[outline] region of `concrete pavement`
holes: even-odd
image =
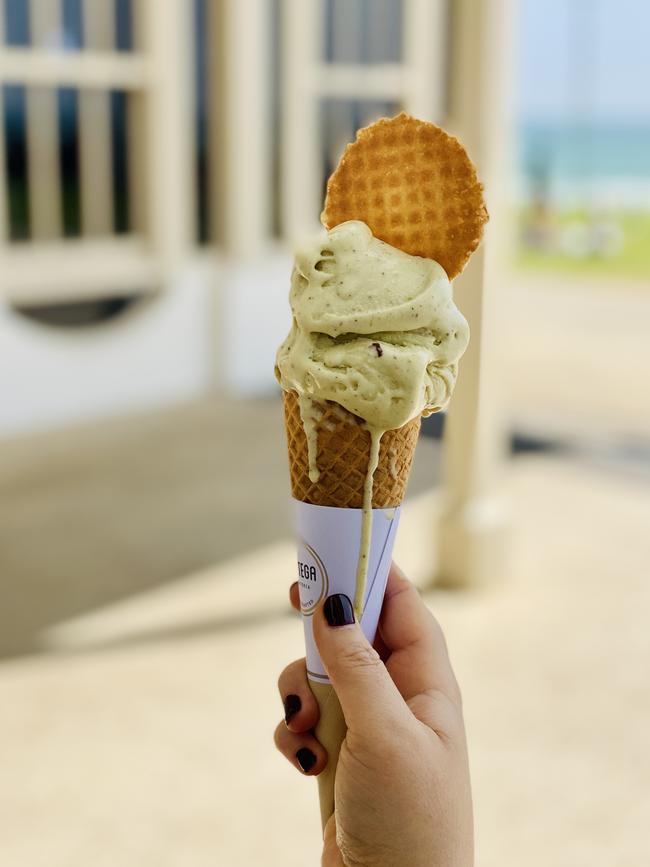
[[[286,606],[285,595],[292,571],[292,547],[288,540],[227,561],[186,581],[173,583],[71,621],[48,633],[50,655],[5,662],[0,668],[2,771],[0,779],[0,863],[9,867],[246,867],[305,867],[318,864],[318,821],[314,783],[303,779],[274,752],[270,736],[281,711],[274,680],[283,664],[301,654],[301,628]],[[507,484],[516,530],[511,574],[494,586],[461,593],[430,592],[426,599],[444,626],[464,694],[475,791],[479,863],[485,867],[563,867],[643,864],[648,858],[650,751],[650,709],[646,663],[650,653],[647,527],[650,521],[650,489],[602,470],[547,458],[525,458],[513,463]],[[436,508],[435,497],[425,496],[407,506],[397,555],[414,576],[423,576],[428,533]]]

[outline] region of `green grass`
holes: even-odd
[[[562,272],[579,275],[617,276],[642,277],[650,278],[650,212],[623,212],[607,214],[607,219],[620,227],[623,240],[620,250],[608,256],[593,255],[582,258],[577,258],[562,251],[540,251],[527,248],[520,240],[515,259],[517,266],[525,270]],[[555,219],[555,224],[560,230],[571,222],[584,221],[586,217],[585,213],[573,211],[558,214]],[[518,216],[518,225],[520,231],[528,224],[528,212],[522,211]]]

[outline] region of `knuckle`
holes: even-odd
[[[434,689],[426,692],[427,699],[430,707],[429,726],[440,736],[444,736],[445,739],[456,738],[464,729],[462,710],[455,696],[451,695],[449,690]]]
[[[281,694],[285,691],[291,683],[300,681],[305,678],[305,659],[301,658],[290,663],[282,670],[277,680],[277,685],[278,689]]]
[[[448,653],[448,648],[445,634],[440,623],[430,609],[425,608],[426,616],[428,622],[430,633],[435,643],[443,649],[446,655]]]
[[[360,643],[354,645],[340,660],[346,669],[360,670],[369,669],[373,669],[382,665],[380,657],[376,650],[369,645]]]
[[[282,752],[283,750],[282,746],[284,739],[285,726],[282,721],[276,726],[273,737],[274,743],[277,749]]]
[[[432,705],[440,719],[450,721],[454,719],[457,714],[457,708],[453,698],[449,695],[447,691],[438,690],[430,692],[430,700]]]
[[[463,694],[455,675],[452,674],[451,685],[451,695],[452,699],[456,704],[458,709],[462,715],[464,706],[463,699]]]

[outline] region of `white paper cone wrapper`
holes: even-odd
[[[343,592],[353,601],[355,596],[357,567],[361,542],[363,513],[361,509],[340,508],[313,505],[294,500],[298,551],[298,579],[305,636],[307,671],[310,679],[322,683],[329,683],[313,638],[312,617],[319,604],[328,596]],[[392,557],[392,552],[400,514],[400,507],[385,509],[374,509],[373,514],[366,586],[361,623],[364,633],[370,642],[374,641]]]

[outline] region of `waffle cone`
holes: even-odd
[[[320,406],[322,413],[318,426],[318,466],[320,473],[319,481],[313,484],[308,475],[309,465],[307,441],[303,427],[297,393],[285,390],[283,396],[292,492],[294,498],[310,504],[343,508],[362,508],[364,487],[370,453],[370,434],[361,420],[338,405],[326,401]],[[372,504],[374,508],[388,508],[400,505],[404,497],[420,427],[420,417],[398,429],[385,432],[381,439],[379,461],[374,477]],[[323,828],[334,810],[334,791],[336,767],[340,748],[346,732],[346,724],[339,701],[331,685],[311,682],[310,686],[319,705],[320,715],[315,735],[328,752],[328,764],[318,778],[320,809]]]
[[[321,404],[322,416],[318,426],[318,467],[321,474],[317,483],[310,481],[307,441],[301,418],[298,397],[294,391],[284,391],[283,396],[292,493],[295,499],[316,505],[344,508],[362,508],[364,485],[368,466],[371,436],[362,421],[338,405],[330,402]],[[417,417],[398,429],[385,432],[381,439],[379,461],[374,477],[372,507],[377,508],[397,507],[403,501],[419,432],[421,418]]]

